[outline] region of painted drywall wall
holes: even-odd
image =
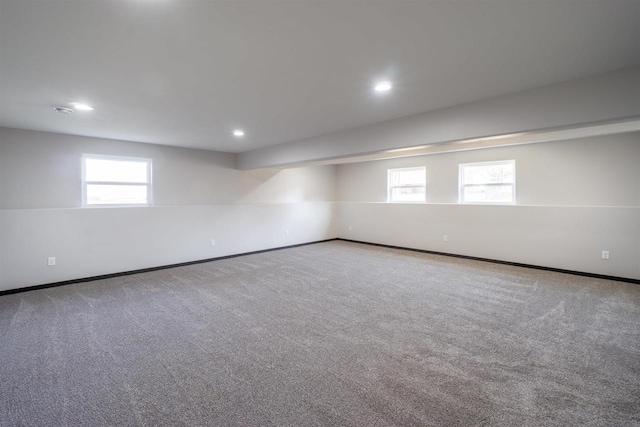
[[[387,169],[394,168],[425,166],[427,181],[427,203],[458,203],[458,165],[462,163],[512,159],[516,160],[517,203],[527,205],[640,206],[640,132],[609,136],[465,151],[338,165],[338,185],[337,196],[339,201],[364,202],[387,202]]]
[[[640,147],[640,133],[618,135],[431,155],[389,160],[338,165],[338,211],[339,237],[350,239],[559,268],[631,278],[640,279]],[[517,204],[508,206],[458,205],[458,163],[516,159]],[[387,204],[387,168],[427,166],[427,204]],[[603,260],[600,253],[604,250],[610,251],[610,260]],[[442,241],[445,234],[449,241]]]
[[[282,170],[270,169],[243,172],[235,169],[234,154],[4,128],[0,128],[0,290],[9,289],[214,257],[326,239],[335,237],[334,214],[335,166],[311,167]],[[151,158],[153,162],[154,206],[138,208],[81,208],[81,157],[83,153]],[[48,267],[46,262],[48,256],[56,256],[57,266]],[[216,246],[209,245],[211,238],[216,240]]]
[[[628,69],[475,102],[443,109],[307,139],[240,153],[238,157],[238,168],[248,169],[290,164],[301,162],[354,156],[394,149],[507,134],[581,126],[640,117],[640,66]]]
[[[282,203],[327,201],[333,199],[335,169],[331,167],[322,167],[287,169],[265,169],[245,172],[236,170],[236,154],[129,142],[5,128],[0,128],[0,209],[67,208],[80,208],[81,196],[81,157],[82,153],[149,158],[153,159],[154,206],[205,205],[223,203]]]
[[[640,133],[422,156],[336,166],[238,171],[232,154],[0,128],[0,290],[207,258],[337,237],[640,279],[640,162]],[[154,206],[146,208],[80,208],[80,154],[86,153],[148,157],[154,159]],[[515,159],[517,171],[517,206],[457,205],[457,164],[484,160]],[[386,169],[425,164],[428,177],[428,204],[386,204]],[[611,260],[603,261],[599,251],[610,250]],[[56,256],[57,266],[47,267],[46,258]]]

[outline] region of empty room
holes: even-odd
[[[640,1],[610,0],[289,1],[123,0],[0,0],[0,426],[640,426]]]

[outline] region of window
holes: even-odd
[[[515,203],[515,160],[459,164],[459,203],[483,203],[502,204]]]
[[[82,155],[82,188],[83,206],[142,206],[151,204],[151,169],[152,163],[150,159],[146,159],[106,156],[91,155]]]
[[[388,169],[388,202],[425,202],[426,192],[426,171],[425,167],[413,167],[415,168]]]

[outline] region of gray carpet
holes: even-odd
[[[594,425],[640,425],[640,286],[629,284],[335,241],[190,266],[0,297],[0,426],[28,425],[193,426],[335,425],[354,426],[413,425]]]

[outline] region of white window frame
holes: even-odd
[[[516,204],[516,160],[501,160],[499,161],[489,161],[481,162],[463,163],[459,164],[459,175],[458,179],[459,195],[458,200],[459,204],[496,205],[512,205]],[[464,171],[465,167],[474,166],[498,166],[501,165],[513,165],[513,170],[514,178],[511,184],[512,188],[512,202],[494,202],[490,201],[484,202],[470,202],[464,201],[464,191],[465,187],[480,186],[504,185],[509,183],[496,183],[474,184],[463,184],[464,180]]]
[[[152,170],[152,159],[119,156],[88,154],[81,155],[81,164],[82,174],[81,178],[82,198],[82,207],[89,208],[129,207],[138,207],[151,206],[153,199]],[[114,160],[117,161],[128,161],[143,162],[147,164],[147,183],[122,182],[102,181],[86,181],[86,159]],[[87,203],[87,185],[121,185],[125,186],[132,185],[138,186],[143,185],[147,185],[147,203],[101,204],[91,204]]]
[[[408,203],[412,204],[421,203],[426,203],[426,166],[416,166],[418,167],[394,168],[388,169],[387,178],[387,203]],[[391,186],[391,176],[393,172],[400,171],[408,171],[410,170],[420,170],[424,173],[425,177],[425,184],[420,186]],[[396,201],[392,200],[392,188],[419,188],[421,187],[425,188],[424,199],[420,201]]]

